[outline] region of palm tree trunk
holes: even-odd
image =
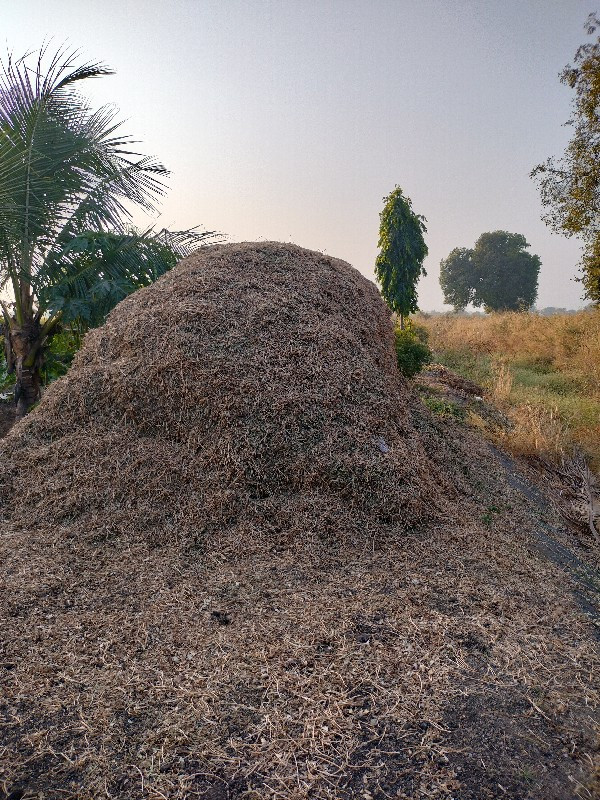
[[[6,361],[14,367],[16,378],[15,389],[16,419],[22,418],[40,397],[41,377],[41,361],[40,356],[43,337],[42,326],[34,317],[30,316],[23,320],[23,324],[19,325],[14,317],[10,319],[8,327],[8,342],[7,353],[10,348],[10,359]]]

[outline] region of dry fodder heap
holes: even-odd
[[[530,548],[540,513],[526,511],[484,443],[462,425],[418,411],[396,368],[389,315],[374,286],[343,262],[285,244],[247,244],[207,249],[120,305],[103,328],[90,334],[69,375],[51,387],[39,407],[1,442],[0,494],[6,518],[0,540],[0,795],[51,799],[168,800],[320,800],[449,798],[468,800],[506,796],[535,800],[590,795],[576,786],[589,776],[598,696],[596,644],[557,572]],[[441,496],[451,496],[444,519],[404,536],[408,527],[430,515]],[[452,496],[442,480],[445,472],[456,485]]]
[[[197,542],[230,531],[319,538],[331,541],[414,525],[428,517],[437,491],[432,469],[407,416],[408,396],[395,364],[392,328],[388,312],[373,284],[345,262],[291,245],[274,243],[212,246],[189,258],[155,284],[122,301],[102,328],[89,334],[68,375],[50,388],[39,408],[5,440],[0,494],[5,509],[10,508],[14,522],[30,523],[32,513],[47,526],[63,526],[79,536],[95,538],[136,531],[156,542]]]

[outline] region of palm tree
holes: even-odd
[[[134,141],[120,133],[115,108],[107,106],[93,111],[77,89],[83,80],[113,73],[101,63],[74,64],[77,53],[60,49],[43,69],[48,49],[42,46],[32,67],[28,64],[29,54],[15,61],[11,56],[0,71],[0,289],[12,299],[0,299],[4,325],[7,364],[16,374],[15,396],[17,418],[23,416],[39,397],[44,353],[53,334],[64,324],[75,321],[82,327],[98,324],[114,304],[132,290],[149,283],[176,263],[179,258],[216,235],[195,230],[176,232],[147,230],[142,233],[131,228],[131,206],[152,212],[159,197],[165,192],[166,168],[156,160],[131,151]]]

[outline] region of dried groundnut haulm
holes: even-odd
[[[595,687],[580,678],[593,672],[594,648],[581,615],[545,562],[527,549],[528,510],[512,497],[511,515],[482,521],[492,492],[509,498],[499,467],[475,435],[452,428],[444,438],[397,369],[390,316],[374,285],[345,262],[291,245],[265,242],[206,247],[118,305],[103,327],[89,333],[68,374],[50,387],[39,406],[2,441],[0,465],[2,603],[0,787],[32,796],[110,798],[338,798],[495,797],[501,784],[509,796],[554,797],[584,779]],[[532,784],[523,770],[542,762],[535,795],[522,794]],[[564,741],[576,743],[573,759],[563,760]]]

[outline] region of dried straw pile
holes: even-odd
[[[389,316],[374,286],[343,262],[285,244],[246,244],[209,248],[119,305],[103,328],[89,335],[68,376],[51,387],[38,408],[0,443],[0,494],[3,518],[0,550],[0,796],[44,800],[389,800],[493,800],[498,797],[546,800],[594,796],[584,787],[597,752],[595,743],[600,667],[590,629],[556,569],[530,547],[539,519],[511,487],[484,442],[454,421],[430,417],[397,375]]]
[[[0,499],[18,498],[12,517],[16,523],[35,514],[44,526],[61,526],[76,536],[105,537],[132,530],[156,542],[200,542],[213,531],[220,537],[233,526],[238,536],[249,528],[276,530],[283,541],[294,536],[320,535],[334,541],[357,537],[368,539],[391,523],[412,526],[428,517],[437,491],[422,447],[406,420],[407,394],[395,366],[389,315],[374,286],[346,263],[290,245],[268,243],[215,246],[189,258],[159,282],[122,302],[102,328],[90,334],[67,377],[53,386],[36,412],[10,438],[5,449]]]

